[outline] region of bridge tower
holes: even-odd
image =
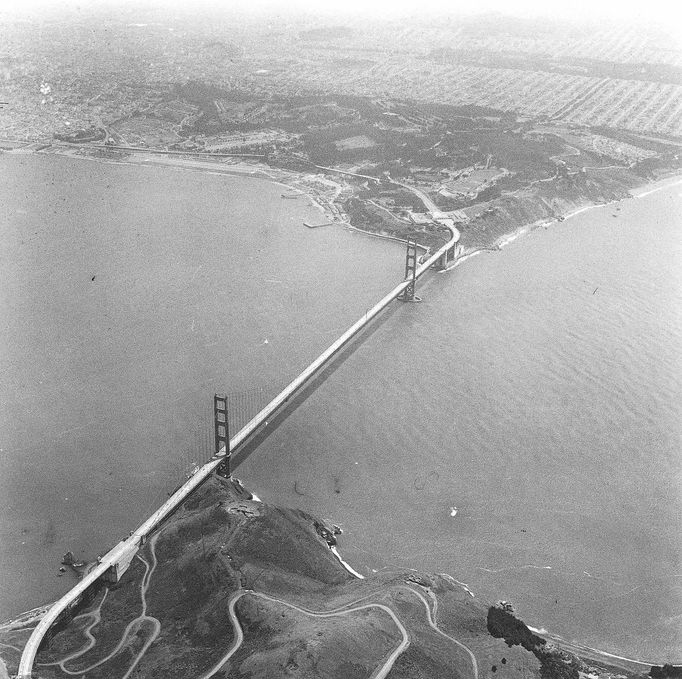
[[[215,456],[222,456],[224,459],[215,471],[220,475],[228,479],[231,475],[230,461],[231,455],[230,446],[228,416],[227,397],[224,395],[215,394],[214,398]]]
[[[398,298],[401,301],[409,302],[422,301],[415,295],[417,260],[417,246],[416,242],[408,238],[407,243],[405,266],[405,280],[410,280],[409,284],[403,292]]]

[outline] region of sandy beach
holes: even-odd
[[[239,176],[269,181],[307,198],[320,212],[325,223],[341,225],[350,230],[357,231],[373,237],[402,242],[406,240],[386,233],[374,233],[351,224],[349,217],[335,201],[346,187],[323,174],[301,173],[272,167],[260,162],[208,157],[204,159],[188,155],[158,154],[153,151],[137,150],[124,151],[127,155],[121,158],[96,156],[91,152],[105,147],[85,147],[92,153],[83,153],[81,148],[54,144],[34,152],[45,154],[57,154],[90,161],[143,166],[160,166],[216,175]],[[523,236],[538,228],[548,228],[553,224],[565,221],[584,212],[620,201],[613,201],[580,206],[566,214],[561,219],[544,219],[523,225],[496,239],[491,247],[464,249],[456,262],[484,251],[501,249]],[[640,198],[673,185],[682,183],[681,175],[678,174],[645,184],[630,191],[632,198]],[[333,196],[323,196],[311,186],[314,182],[333,191]],[[21,147],[7,151],[11,153],[21,152]],[[427,253],[428,247],[418,245]]]
[[[330,209],[325,198],[309,186],[322,174],[304,174],[271,167],[263,163],[208,157],[204,159],[179,155],[162,155],[149,151],[126,151],[123,157],[104,157],[93,154],[99,147],[87,147],[88,153],[82,153],[78,147],[68,147],[61,145],[51,145],[33,152],[49,155],[64,155],[72,158],[94,162],[143,166],[162,166],[186,171],[201,172],[209,174],[234,176],[265,180],[296,192],[308,198],[321,213],[325,220],[344,223],[337,211]],[[340,194],[344,186],[324,176],[324,184],[335,187],[336,197]],[[22,148],[7,150],[11,153],[22,152]]]

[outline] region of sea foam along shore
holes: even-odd
[[[70,148],[55,147],[36,151],[44,155],[61,155],[92,162],[153,167],[163,167],[184,171],[202,172],[213,175],[223,175],[263,180],[295,192],[308,199],[314,208],[320,211],[323,218],[334,224],[370,237],[405,243],[405,239],[386,233],[378,233],[366,230],[351,224],[349,216],[338,207],[338,214],[331,211],[310,188],[300,182],[308,176],[294,171],[273,168],[262,163],[228,162],[211,157],[204,159],[179,156],[157,156],[150,152],[146,153],[142,151],[132,152],[124,158],[104,158],[97,156],[77,154]],[[325,177],[325,183],[337,185],[339,194],[345,187],[335,181]],[[417,247],[427,255],[431,249],[418,243]]]
[[[342,212],[335,214],[302,180],[323,173],[312,173],[308,174],[274,167],[256,161],[228,160],[209,156],[157,155],[151,150],[130,151],[124,158],[105,158],[98,156],[75,153],[73,148],[52,147],[38,151],[39,153],[64,155],[85,160],[119,164],[165,167],[188,171],[197,171],[215,175],[238,176],[267,181],[297,193],[308,198],[314,207],[322,213],[323,218],[335,223],[348,224],[348,217]],[[326,176],[323,183],[337,187],[336,195],[340,194],[344,186]]]
[[[631,192],[634,198],[641,198],[672,186],[682,184],[682,174],[676,174],[674,175],[660,180],[651,184],[647,184],[632,190]]]
[[[77,149],[51,146],[36,152],[43,154],[57,154],[85,160],[121,164],[160,166],[192,171],[196,171],[265,180],[295,191],[307,197],[315,208],[321,212],[324,218],[350,229],[370,236],[405,242],[398,237],[387,234],[370,232],[351,224],[349,217],[341,212],[341,217],[331,212],[317,196],[299,181],[306,176],[298,172],[274,168],[262,163],[239,161],[235,162],[217,161],[212,157],[201,158],[167,155],[159,156],[150,151],[132,152],[124,158],[111,159],[76,153]],[[558,222],[558,218],[539,220],[522,226],[498,238],[493,247],[477,248],[464,252],[445,272],[457,266],[467,259],[483,252],[502,249],[518,238],[542,227],[547,228],[551,225]],[[630,191],[631,197],[640,198],[678,183],[682,183],[682,174],[676,173],[651,183],[647,182]],[[564,215],[563,221],[589,210],[608,205],[617,201],[584,205]],[[342,186],[332,180],[326,179],[330,183],[336,184],[341,191]]]
[[[344,560],[338,551],[337,547],[334,545],[330,546],[330,550],[338,560],[344,568],[346,570],[357,579],[364,579],[364,576],[354,569],[349,563]],[[255,502],[262,503],[262,500],[253,492],[246,489],[240,479],[235,478],[234,480],[238,487],[242,489],[246,493],[250,495],[250,499]]]
[[[551,633],[546,628],[536,628],[528,625],[529,629],[533,632],[558,643],[565,648],[585,657],[589,654],[607,660],[619,660],[637,665],[653,667],[657,664],[653,662],[634,659],[614,654],[598,649],[578,644]],[[630,191],[630,198],[638,199],[675,186],[682,185],[682,174],[678,173],[644,185]],[[498,239],[495,246],[500,250],[517,239],[541,227],[547,228],[552,224],[559,223],[559,219],[545,219],[525,225]],[[628,198],[588,205],[577,208],[564,216],[563,222],[584,212],[595,209],[608,207],[628,199]],[[465,253],[447,268],[439,273],[445,273],[460,265],[465,261],[494,248],[477,248]],[[677,216],[682,218],[682,214]]]
[[[330,548],[332,552],[336,557],[344,568],[355,577],[358,579],[364,579],[364,576],[358,572],[343,559],[335,546]]]
[[[517,239],[541,227],[547,228],[553,224],[566,221],[584,212],[613,205],[628,198],[586,205],[577,208],[563,216],[563,219],[556,218],[539,220],[522,226],[510,233],[499,238],[495,244],[497,249],[502,249]],[[648,183],[630,191],[630,198],[641,198],[675,185],[682,184],[682,174],[676,174],[656,181],[652,183]],[[473,256],[487,249],[479,249],[466,254],[462,259],[468,256]]]

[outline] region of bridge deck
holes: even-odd
[[[30,679],[35,658],[45,634],[61,615],[77,602],[82,594],[113,567],[121,575],[147,536],[217,469],[225,455],[214,457],[201,467],[157,510],[128,537],[103,556],[95,568],[83,577],[79,583],[52,605],[36,627],[23,650],[16,679]],[[267,425],[268,420],[318,372],[356,335],[364,328],[411,284],[411,280],[404,280],[394,288],[369,310],[306,368],[239,431],[230,441],[230,450],[234,451],[247,442],[262,425]],[[456,245],[458,233],[450,228],[451,239],[416,269],[415,278],[419,278],[448,251]]]

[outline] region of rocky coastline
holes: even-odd
[[[120,582],[103,586],[96,596],[40,650],[34,676],[40,679],[57,679],[81,673],[92,679],[112,679],[125,676],[183,678],[292,676],[303,677],[430,677],[536,677],[540,679],[638,679],[676,676],[677,667],[643,667],[633,661],[610,661],[608,655],[583,658],[574,650],[534,632],[516,617],[509,602],[487,603],[451,577],[408,570],[357,578],[335,552],[338,532],[334,526],[297,509],[274,507],[255,498],[238,483],[212,477],[152,535]],[[45,609],[37,609],[0,626],[0,677],[7,679],[15,674],[22,647]]]

